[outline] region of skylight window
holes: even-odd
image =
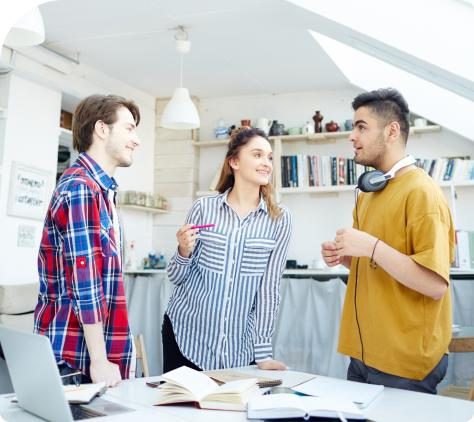
[[[345,75],[351,83],[367,91],[383,87],[393,87],[399,90],[406,98],[412,111],[427,117],[431,120],[467,138],[474,140],[474,126],[471,119],[466,116],[474,116],[474,102],[453,93],[432,83],[407,72],[365,53],[313,31],[309,31],[316,40]]]
[[[310,11],[332,23],[331,32],[316,26],[311,28],[360,49],[362,42],[372,48],[376,57],[377,50],[392,48],[391,55],[393,60],[398,58],[400,66],[410,71],[410,56],[425,62],[425,72],[428,79],[437,82],[428,75],[444,70],[446,74],[442,77],[456,83],[460,87],[452,90],[473,100],[474,96],[474,9],[465,2],[473,3],[474,0],[438,0],[434,2],[425,0],[400,0],[389,7],[383,7],[379,1],[369,0],[361,0],[351,2],[328,1],[318,0],[287,0],[291,3]],[[420,64],[415,62],[412,66],[415,74]],[[366,47],[361,50],[371,53]],[[439,84],[450,89],[448,84]]]

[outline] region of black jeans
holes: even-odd
[[[167,314],[165,313],[162,328],[163,359],[163,371],[164,373],[180,367],[184,365],[196,370],[202,371],[203,370],[183,356],[177,344],[171,322]],[[256,365],[255,359],[248,365]]]
[[[395,388],[433,394],[437,394],[436,387],[446,375],[448,363],[448,357],[445,353],[434,369],[421,381],[401,377],[383,372],[368,366],[358,359],[351,358],[349,367],[347,373],[347,379],[353,381],[372,384],[377,384]]]
[[[92,383],[91,378],[83,374],[70,376],[65,376],[68,375],[77,372],[78,370],[71,368],[65,363],[61,364],[58,364],[58,368],[61,376],[64,376],[64,378],[62,378],[62,382],[64,385]]]
[[[180,367],[185,366],[199,371],[203,370],[183,356],[176,341],[171,322],[167,314],[165,313],[162,328],[163,359],[163,371],[164,373]]]

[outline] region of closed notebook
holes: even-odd
[[[318,376],[308,381],[293,387],[292,390],[307,395],[325,398],[345,400],[353,402],[362,408],[367,407],[384,389],[383,385],[368,384],[320,376]]]
[[[167,382],[160,385],[157,390],[158,394],[155,405],[160,405],[184,403],[195,403],[199,408],[227,410],[245,411],[247,406],[249,399],[260,393],[257,384],[257,380],[253,378],[234,381],[220,385],[202,372],[194,370],[183,365],[182,367],[166,373],[162,375],[162,379]]]
[[[249,401],[248,405],[247,414],[248,419],[273,419],[300,418],[307,420],[311,417],[339,418],[340,420],[349,419],[360,419],[364,421],[365,417],[355,404],[351,402],[337,399],[330,399],[318,397],[305,396],[301,396],[294,394],[271,394],[257,397]]]
[[[69,403],[74,404],[84,404],[91,403],[92,399],[103,394],[107,389],[104,382],[93,384],[83,384],[78,387],[71,385],[64,386],[64,391],[67,399]]]
[[[238,380],[253,378],[252,375],[240,372],[233,371],[219,370],[214,371],[205,371],[204,373],[219,383],[226,383]],[[273,387],[282,384],[282,379],[276,379],[264,377],[257,377],[257,384],[260,388],[269,387]]]

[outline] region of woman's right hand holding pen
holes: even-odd
[[[185,224],[178,230],[176,236],[178,243],[178,251],[179,255],[185,258],[189,258],[194,248],[195,243],[197,238],[198,230],[193,228],[193,224]]]

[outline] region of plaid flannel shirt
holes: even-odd
[[[83,152],[74,164],[63,173],[53,194],[46,217],[38,257],[38,270],[40,283],[38,301],[35,311],[34,332],[49,336],[57,363],[64,362],[89,376],[90,359],[82,325],[102,322],[108,360],[119,365],[122,378],[128,378],[133,348],[133,341],[129,327],[122,273],[121,252],[116,246],[122,242],[116,242],[113,221],[113,212],[108,193],[110,189],[115,191],[117,187],[115,180],[107,175],[91,157]]]

